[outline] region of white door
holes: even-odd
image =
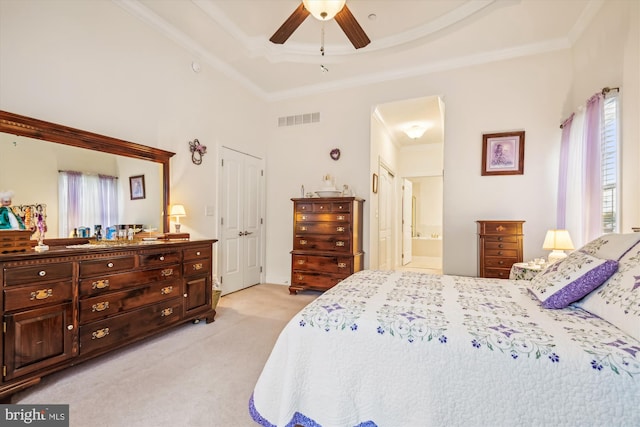
[[[412,222],[413,212],[413,197],[412,182],[406,179],[403,179],[402,214],[402,265],[406,265],[412,261],[412,246],[413,226]]]
[[[393,246],[393,230],[392,226],[393,218],[393,176],[385,167],[380,167],[379,170],[378,200],[379,204],[378,208],[379,212],[379,268],[383,270],[388,269],[393,269],[393,260],[392,256]]]
[[[220,256],[220,270],[223,294],[239,290],[260,282],[262,254],[262,215],[264,175],[263,170],[264,160],[223,147],[221,151],[221,187],[220,191],[221,209],[221,238],[218,243]]]

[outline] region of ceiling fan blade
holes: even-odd
[[[293,33],[301,24],[307,17],[310,13],[304,6],[301,1],[300,4],[281,26],[272,36],[270,39],[270,41],[276,44],[283,44]]]
[[[370,40],[351,12],[345,4],[342,10],[335,16],[335,20],[342,29],[353,45],[357,49],[367,46],[370,42]]]

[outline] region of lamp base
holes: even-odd
[[[175,233],[180,233],[181,224],[180,223],[176,223],[175,226]]]
[[[548,263],[551,264],[561,260],[567,257],[567,255],[564,251],[560,250],[553,250],[548,256]]]

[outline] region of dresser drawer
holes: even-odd
[[[482,277],[491,278],[508,279],[510,274],[510,269],[487,268],[486,268],[484,271],[485,271],[485,275]]]
[[[479,225],[479,234],[494,235],[507,235],[522,234],[522,224],[519,222],[508,222],[493,221],[489,222],[484,222]]]
[[[351,223],[351,213],[297,213],[296,216],[296,223],[307,222],[342,222]]]
[[[175,280],[170,282],[160,282],[145,286],[117,292],[112,292],[99,296],[82,299],[80,301],[80,323],[83,324],[147,305],[170,299],[182,295],[181,286],[181,282]]]
[[[135,255],[129,255],[131,256],[107,258],[96,260],[80,261],[80,277],[84,277],[109,273],[131,270],[135,267]]]
[[[294,250],[309,250],[326,251],[345,252],[347,253],[351,251],[351,243],[350,236],[313,235],[298,237],[294,238]]]
[[[483,239],[486,247],[491,247],[488,245],[492,245],[492,247],[504,247],[519,248],[519,236],[484,236]],[[504,246],[498,246],[500,245],[506,245]]]
[[[182,297],[179,297],[126,313],[80,326],[80,355],[84,355],[120,344],[155,330],[160,327],[179,321],[182,314]]]
[[[335,202],[333,202],[331,208],[332,212],[350,212],[351,210],[351,203]]]
[[[296,234],[320,234],[343,235],[350,235],[351,231],[349,223],[341,223],[321,222],[319,223],[300,223],[296,224],[295,230]]]
[[[27,308],[33,308],[59,302],[72,300],[73,296],[73,286],[71,280],[42,284],[8,288],[4,290],[4,311],[12,311]]]
[[[519,260],[515,257],[510,258],[506,257],[485,257],[484,264],[485,268],[491,268],[493,267],[510,269],[512,265]]]
[[[90,278],[80,279],[79,284],[79,291],[81,296],[99,295],[109,291],[118,290],[156,282],[161,282],[182,278],[180,264],[156,269],[108,275],[104,275]]]
[[[519,250],[517,249],[485,249],[485,257],[505,257],[517,259],[518,258]]]
[[[203,247],[191,248],[184,250],[184,261],[189,260],[203,258],[211,258],[212,254],[212,250],[211,246],[201,246]]]
[[[348,275],[352,273],[352,258],[348,257],[335,257],[327,256],[305,255],[293,255],[292,262],[294,273],[298,271],[311,271],[331,273],[336,273]]]
[[[324,290],[329,289],[350,275],[338,275],[316,272],[294,272],[292,275],[292,287],[311,288]]]
[[[73,263],[64,263],[42,264],[35,266],[6,268],[4,271],[4,284],[8,286],[26,284],[33,284],[59,280],[71,280],[73,273]]]
[[[168,265],[180,262],[181,260],[181,252],[159,252],[157,253],[144,253],[139,256],[140,266],[143,267],[153,266]]]
[[[184,276],[192,275],[196,274],[207,273],[211,270],[211,260],[208,258],[204,259],[188,261],[185,261],[183,265],[183,270]]]

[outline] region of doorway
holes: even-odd
[[[220,195],[221,207],[219,253],[222,294],[233,292],[260,283],[261,279],[263,258],[264,160],[223,146],[221,152],[221,172]]]
[[[429,96],[376,105],[372,110],[371,131],[371,159],[378,159],[377,165],[372,164],[372,173],[379,176],[378,192],[372,190],[370,218],[371,242],[370,253],[378,255],[371,260],[371,268],[392,269],[420,269],[435,273],[442,273],[444,241],[443,237],[444,161],[444,104],[441,96]],[[393,171],[391,177],[395,176],[388,187],[383,187],[386,171]]]

